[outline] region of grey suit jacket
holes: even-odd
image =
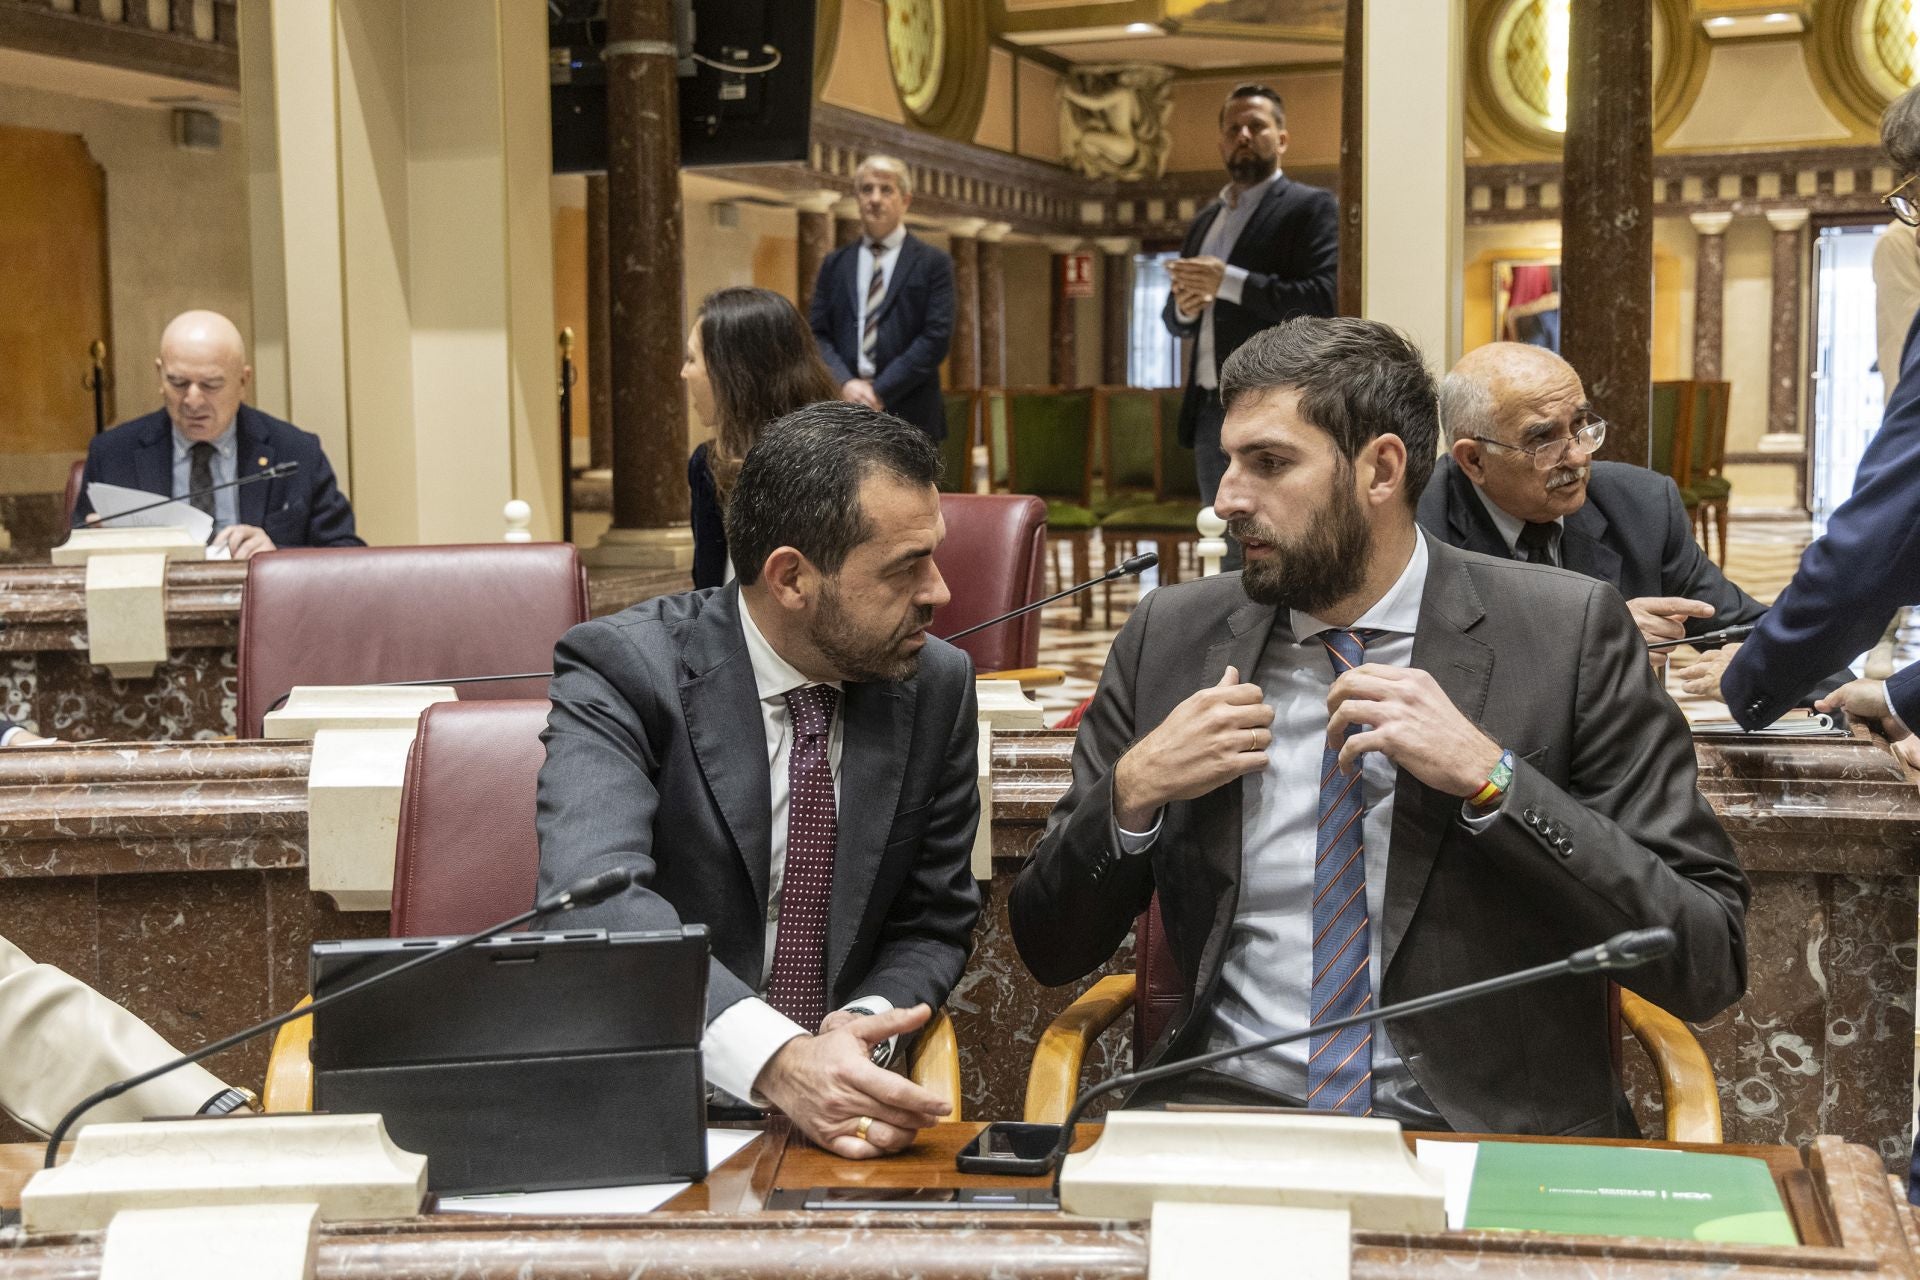
[[[538,798],[541,894],[618,864],[642,868],[641,885],[568,917],[569,925],[650,930],[702,922],[712,934],[708,1019],[760,990],[772,859],[769,769],[755,680],[741,628],[738,586],[651,599],[619,614],[576,626],[558,643]],[[896,1006],[941,1005],[965,965],[981,900],[968,863],[978,815],[975,701],[970,661],[959,650],[929,638],[917,677],[902,683],[849,683],[844,687],[836,860],[827,942],[829,1007],[863,994],[883,996]]]
[[[1429,538],[1430,562],[1412,664],[1430,672],[1459,709],[1517,757],[1515,781],[1496,820],[1477,832],[1460,821],[1461,801],[1399,773],[1383,912],[1381,1003],[1393,1003],[1551,960],[1630,928],[1667,924],[1680,936],[1675,956],[1631,974],[1631,988],[1684,1019],[1705,1019],[1729,1005],[1745,990],[1744,912],[1749,890],[1727,838],[1696,788],[1692,739],[1675,705],[1655,684],[1632,620],[1612,587],[1566,571],[1461,552]],[[1171,1061],[1197,1052],[1236,909],[1242,861],[1240,781],[1167,808],[1150,852],[1124,856],[1113,821],[1112,768],[1131,742],[1161,722],[1187,696],[1218,681],[1227,664],[1252,672],[1272,630],[1288,621],[1248,599],[1234,573],[1151,592],[1117,639],[1075,745],[1073,784],[1009,898],[1012,932],[1023,959],[1049,985],[1074,981],[1108,959],[1157,889],[1172,951],[1190,984],[1186,1004],[1150,1060]],[[1611,1069],[1604,976],[1572,978],[1395,1022],[1392,1038],[1416,1081],[1454,1129],[1478,1132],[1631,1135],[1635,1124]]]

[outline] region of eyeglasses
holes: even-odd
[[[1908,186],[1913,184],[1920,173],[1911,174],[1881,199],[1886,204],[1897,219],[1908,226],[1920,226],[1920,206],[1917,206],[1913,197],[1902,194]]]
[[[1566,436],[1531,447],[1517,446],[1480,436],[1468,437],[1492,448],[1529,455],[1536,470],[1549,471],[1563,462],[1572,446],[1577,443],[1588,454],[1596,452],[1604,441],[1608,423],[1596,417],[1588,417],[1580,427]]]

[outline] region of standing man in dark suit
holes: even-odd
[[[1153,591],[1118,636],[1074,748],[1074,781],[1009,899],[1013,938],[1043,983],[1071,982],[1106,961],[1157,891],[1172,953],[1189,983],[1183,1008],[1148,1061],[1167,1063],[1549,961],[1629,928],[1667,925],[1679,936],[1674,955],[1635,974],[1635,990],[1684,1019],[1708,1018],[1745,990],[1744,913],[1749,890],[1727,837],[1696,788],[1693,746],[1679,711],[1656,685],[1630,616],[1611,586],[1546,566],[1465,553],[1419,533],[1413,512],[1438,442],[1434,387],[1417,349],[1389,328],[1357,319],[1296,319],[1250,339],[1224,368],[1226,472],[1216,506],[1246,548],[1247,570]],[[1636,1128],[1610,1063],[1605,976],[1597,974],[1253,1055],[1143,1091],[1131,1101],[1275,1102],[1479,1132],[1622,1136]]]
[[[284,546],[361,546],[350,506],[340,490],[317,437],[241,402],[251,376],[240,331],[225,317],[209,311],[191,311],[174,318],[163,333],[157,364],[164,407],[96,436],[89,447],[80,497],[73,514],[74,528],[86,524],[93,511],[84,484],[102,482],[173,498],[253,475],[283,462],[298,464],[290,474],[201,496],[192,503],[214,519],[213,547],[225,547],[236,560]]]
[[[779,419],[747,453],[724,517],[737,577],[729,586],[651,600],[573,629],[559,644],[539,796],[541,892],[614,866],[641,865],[638,885],[579,916],[579,924],[631,930],[705,923],[713,939],[703,1056],[709,1081],[729,1093],[777,1105],[814,1141],[855,1159],[900,1149],[947,1110],[945,1101],[882,1068],[897,1037],[919,1029],[961,976],[981,900],[968,863],[977,821],[976,716],[971,666],[964,654],[925,633],[934,610],[950,597],[931,555],[944,533],[937,490],[938,452],[921,431],[864,406],[826,401]]]
[[[842,389],[842,398],[911,422],[937,442],[946,436],[946,420],[940,385],[940,367],[948,352],[953,325],[953,287],[951,258],[908,233],[903,220],[912,200],[911,173],[903,162],[891,156],[870,155],[854,174],[863,232],[861,239],[837,249],[823,261],[810,306],[810,324],[826,365]]]
[[[1168,267],[1173,285],[1163,311],[1163,322],[1176,337],[1194,339],[1178,427],[1181,445],[1194,449],[1196,472],[1204,501],[1211,504],[1227,465],[1220,451],[1221,406],[1218,371],[1241,344],[1263,329],[1296,316],[1334,316],[1338,268],[1338,218],[1335,197],[1328,191],[1291,182],[1279,168],[1289,140],[1280,94],[1263,84],[1236,86],[1220,110],[1218,148],[1231,180],[1216,199],[1202,208],[1186,235],[1181,258]],[[1238,567],[1238,549],[1233,547],[1228,567]]]

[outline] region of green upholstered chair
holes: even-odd
[[[1098,523],[1091,504],[1093,437],[1093,394],[1090,389],[1040,388],[1006,388],[1002,394],[1006,426],[1006,470],[1009,492],[1037,496],[1046,502],[1049,540],[1070,548],[1074,583],[1090,577],[1090,535]],[[1091,600],[1085,592],[1079,597],[1082,626],[1091,620]],[[1055,567],[1059,587],[1070,585]]]
[[[1724,475],[1725,453],[1730,383],[1725,381],[1695,381],[1690,384],[1692,391],[1692,443],[1690,453],[1689,486],[1699,498],[1695,514],[1702,546],[1709,546],[1709,519],[1710,515],[1718,537],[1717,562],[1724,568],[1727,555],[1727,529],[1729,518],[1730,483]]]
[[[975,425],[977,417],[977,397],[975,392],[967,390],[949,390],[943,393],[947,434],[940,447],[943,466],[939,489],[946,493],[966,493],[972,491],[972,449],[975,442]]]
[[[1183,392],[1176,388],[1155,391],[1160,410],[1156,427],[1156,483],[1152,501],[1120,506],[1102,519],[1100,527],[1111,560],[1117,561],[1141,542],[1152,542],[1160,555],[1159,581],[1167,585],[1180,581],[1182,549],[1198,541],[1196,521],[1203,505],[1191,450],[1178,444],[1178,418]]]
[[[1692,448],[1693,397],[1690,383],[1679,381],[1654,382],[1651,387],[1649,425],[1651,468],[1674,479],[1690,519],[1695,517],[1700,504],[1700,495],[1690,487]]]
[[[978,394],[978,410],[979,428],[989,454],[989,490],[995,492],[1004,492],[1009,488],[1008,465],[1010,449],[1007,412],[1007,389],[1001,387],[981,388]]]
[[[1103,517],[1118,509],[1156,500],[1158,481],[1158,395],[1153,390],[1104,385],[1094,390],[1096,432],[1101,456],[1103,487],[1094,500],[1095,515]]]

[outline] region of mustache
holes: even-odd
[[[1270,545],[1274,545],[1278,540],[1273,531],[1250,517],[1237,517],[1227,521],[1227,533],[1237,541],[1244,542],[1250,541]]]
[[[1588,479],[1590,472],[1590,465],[1578,467],[1559,467],[1550,472],[1546,482],[1546,488],[1551,491]]]
[[[896,641],[903,640],[915,632],[930,626],[935,610],[928,604],[915,607],[913,618],[896,634]]]

